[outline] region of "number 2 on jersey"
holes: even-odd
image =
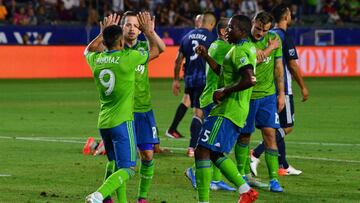
[[[100,82],[107,90],[105,91],[105,95],[108,96],[111,94],[114,88],[115,84],[115,76],[113,72],[111,70],[107,69],[102,69],[99,75]],[[109,75],[109,77],[108,81],[105,81],[104,79],[105,75]]]

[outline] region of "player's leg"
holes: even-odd
[[[188,94],[185,89],[185,93],[182,99],[182,101],[177,108],[177,109],[172,122],[169,128],[166,132],[165,135],[172,138],[179,138],[183,137],[177,130],[177,128],[179,124],[185,115],[187,111],[187,110],[190,106],[191,105],[190,98],[189,94]]]
[[[153,158],[154,150],[154,144],[158,144],[159,142],[157,130],[154,115],[152,110],[144,113],[135,113],[134,116],[136,128],[136,138],[141,157],[140,174],[140,179],[138,195],[138,202],[145,202],[148,196],[148,192],[151,185],[154,172],[154,162]]]
[[[200,109],[200,104],[199,100],[201,95],[204,88],[205,87],[197,87],[195,88],[191,88],[191,91],[189,92],[191,104],[191,107],[194,108],[192,122],[191,120],[190,131],[190,141],[187,153],[188,156],[191,157],[194,155],[194,150],[196,146],[198,141],[199,135],[202,125],[203,116],[203,112],[201,108]]]
[[[242,197],[249,195],[254,199],[256,199],[257,195],[256,191],[252,190],[242,177],[237,169],[236,165],[232,160],[227,158],[223,153],[228,153],[230,152],[240,133],[240,128],[227,119],[222,117],[209,117],[205,123],[201,132],[199,142],[199,146],[210,149],[210,156],[211,160],[221,171],[224,176],[238,188],[240,193]]]
[[[278,181],[278,171],[279,167],[278,156],[278,150],[276,140],[276,129],[280,127],[279,118],[277,113],[276,94],[259,99],[259,108],[256,117],[256,126],[261,129],[262,134],[265,146],[265,158],[268,169],[270,180],[270,191],[277,192],[282,192],[283,190],[280,185]]]
[[[133,121],[127,121],[114,128],[104,130],[106,131],[110,131],[112,138],[112,142],[115,154],[116,168],[117,166],[118,170],[110,175],[105,181],[97,190],[86,198],[87,202],[102,202],[104,199],[104,197],[110,196],[115,190],[119,188],[135,175],[135,172],[133,168],[136,164],[136,146],[135,131]]]

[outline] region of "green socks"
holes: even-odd
[[[268,169],[268,173],[269,173],[270,180],[274,179],[278,180],[278,171],[279,167],[278,158],[278,150],[271,149],[267,149],[266,147],[265,152],[265,158]]]
[[[101,193],[103,197],[106,197],[110,195],[117,189],[124,184],[126,184],[127,179],[128,180],[135,175],[135,171],[133,169],[129,168],[121,168],[108,177],[105,181],[100,187],[97,191]]]
[[[245,183],[246,183],[239,172],[234,162],[226,157],[222,157],[217,160],[215,164],[221,171],[224,176],[230,181],[238,187],[236,188],[238,188]]]
[[[246,174],[245,172],[246,164],[248,160],[249,156],[249,145],[247,144],[237,143],[235,146],[235,155],[237,163],[237,168],[239,172],[242,176]]]
[[[209,202],[209,200],[210,184],[212,175],[211,162],[210,160],[196,160],[195,162],[196,168],[195,172],[197,189],[198,192],[199,202]]]
[[[212,171],[213,169],[212,174],[212,181],[221,181],[222,179],[222,175],[220,169],[219,169],[214,165],[212,165]]]
[[[148,192],[151,185],[152,180],[154,173],[154,161],[152,160],[148,161],[144,160],[141,161],[140,172],[140,183],[138,195],[138,198],[142,198],[146,199],[147,197]]]

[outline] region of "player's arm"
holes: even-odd
[[[156,34],[154,30],[153,24],[154,18],[153,20],[148,12],[140,12],[137,16],[139,23],[139,28],[144,34],[149,44],[149,60],[151,60],[159,56],[159,48],[156,41]]]
[[[196,53],[200,55],[200,56],[204,58],[209,65],[212,70],[218,75],[220,74],[221,66],[222,65],[220,65],[212,58],[208,55],[208,52],[205,46],[201,45],[200,44],[197,48],[196,46]]]
[[[278,105],[278,112],[281,112],[284,107],[285,103],[285,99],[284,84],[284,69],[282,59],[281,57],[275,59],[275,66],[274,75],[277,89],[278,95],[277,101]]]
[[[237,83],[234,85],[222,88],[215,91],[214,90],[213,99],[215,103],[220,103],[225,97],[234,92],[236,92],[244,90],[249,88],[255,85],[256,83],[256,78],[253,71],[254,69],[254,67],[250,64],[248,64],[239,69],[239,73],[241,76],[241,80]]]
[[[118,24],[120,19],[120,15],[114,14],[109,15],[111,16],[105,17],[103,21],[100,21],[100,32],[97,37],[89,43],[84,52],[84,55],[87,55],[87,53],[92,52],[100,52],[105,50],[105,46],[103,44],[103,36],[102,34],[104,29],[109,26],[112,25],[116,25]]]
[[[165,51],[166,47],[165,43],[163,41],[155,31],[155,16],[153,16],[152,19],[152,28],[150,29],[154,30],[155,37],[157,46],[158,46],[159,51],[159,55],[160,54]]]
[[[258,49],[256,50],[257,60],[257,64],[261,63],[262,62],[270,55],[272,51],[278,48],[279,48],[280,44],[279,38],[274,38],[276,39],[269,39],[268,44],[268,46],[263,50]]]
[[[303,102],[307,100],[308,98],[309,93],[307,88],[302,77],[300,69],[298,63],[297,64],[296,60],[289,60],[288,63],[288,68],[291,74],[300,88],[301,89],[302,99]]]
[[[180,90],[180,71],[182,63],[184,59],[184,57],[183,53],[179,50],[177,56],[175,60],[174,71],[174,78],[172,86],[172,90],[174,95],[177,96],[179,94]]]

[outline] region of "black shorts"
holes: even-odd
[[[285,95],[285,106],[283,110],[279,113],[280,126],[283,128],[291,127],[294,126],[294,106],[293,95]]]
[[[194,108],[200,108],[200,103],[199,99],[204,89],[204,85],[203,87],[191,87],[185,88],[185,92],[187,95],[188,93],[190,97],[191,107]]]

